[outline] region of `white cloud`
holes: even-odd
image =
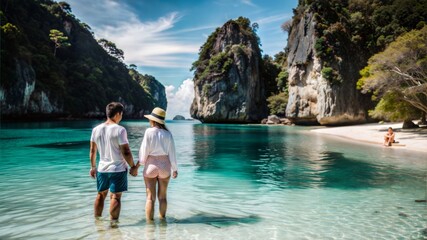
[[[177,90],[175,91],[176,88],[172,85],[166,86],[166,93],[168,102],[167,113],[167,119],[171,119],[177,115],[181,115],[186,118],[190,118],[190,109],[192,102],[194,98],[194,85],[193,80],[189,78],[189,79],[184,80]]]
[[[253,22],[257,22],[259,24],[267,24],[279,21],[286,21],[284,20],[289,19],[292,17],[288,14],[282,14],[278,15],[275,15],[259,19]]]
[[[113,0],[96,0],[90,1],[70,0],[74,10],[78,10],[79,14],[86,17],[82,21],[87,21],[95,33],[96,38],[104,38],[115,43],[118,47],[124,51],[125,62],[129,64],[134,64],[138,66],[145,66],[169,68],[189,68],[191,61],[182,61],[181,56],[187,54],[197,54],[200,46],[200,42],[183,39],[179,33],[186,30],[173,32],[174,25],[183,17],[177,12],[172,12],[167,14],[152,21],[141,21],[132,8],[124,4],[118,5],[118,2]],[[190,29],[187,31],[194,31],[198,29]],[[201,31],[207,27],[200,27]]]
[[[134,20],[131,22],[123,22],[113,26],[108,25],[99,27],[95,29],[97,38],[105,38],[115,43],[118,47],[124,51],[125,55],[125,62],[143,66],[168,67],[188,67],[190,63],[180,61],[180,54],[197,54],[199,47],[199,43],[184,42],[176,36],[167,34],[168,30],[173,28],[174,24],[181,18],[177,12],[174,12],[159,18],[155,21],[147,22],[142,22],[138,20]]]
[[[256,7],[256,5],[250,0],[241,0],[242,3],[250,6]]]

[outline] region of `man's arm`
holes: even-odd
[[[96,159],[97,147],[96,143],[91,141],[90,144],[90,158],[91,168],[89,173],[92,178],[96,178]]]
[[[120,145],[120,149],[123,156],[125,160],[131,168],[130,173],[131,175],[136,176],[133,169],[135,168],[135,164],[133,158],[129,145],[130,144],[122,144],[124,145]]]

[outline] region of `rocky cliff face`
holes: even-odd
[[[15,72],[16,80],[11,87],[8,88],[8,92],[0,86],[0,100],[1,112],[3,116],[15,116],[27,114],[60,114],[64,108],[55,102],[51,102],[48,95],[49,93],[35,89],[36,81],[36,77],[35,72],[31,65],[27,64],[26,62],[15,59],[15,66],[16,64]]]
[[[1,31],[1,52],[0,63],[1,67],[0,96],[0,113],[2,119],[11,119],[18,118],[23,119],[69,117],[73,118],[88,117],[105,117],[105,107],[109,102],[118,101],[125,105],[125,118],[141,118],[155,107],[160,106],[166,109],[167,103],[165,89],[154,77],[152,81],[143,84],[129,74],[130,68],[123,63],[119,57],[110,55],[95,39],[88,25],[75,18],[70,9],[62,8],[63,2],[27,0],[16,0],[7,4],[0,4],[2,26]],[[64,35],[67,39],[68,45],[55,49],[52,41],[49,37],[50,32],[55,29]],[[134,69],[135,75],[141,75]]]
[[[234,122],[245,123],[258,122],[267,115],[267,110],[264,92],[265,85],[260,78],[260,63],[261,57],[257,39],[255,34],[250,26],[249,20],[244,18],[240,18],[235,21],[231,20],[215,31],[201,49],[199,60],[195,64],[197,65],[194,79],[195,97],[190,111],[192,117],[206,123],[230,123]]]
[[[147,92],[151,94],[151,96],[154,100],[154,105],[163,109],[167,109],[167,100],[165,88],[160,82],[153,77],[148,75],[145,75],[141,83],[140,81],[140,85],[147,86]]]
[[[289,98],[286,110],[286,116],[296,123],[305,124],[336,125],[358,123],[365,122],[367,116],[365,108],[366,96],[364,98],[356,89],[356,83],[359,77],[359,71],[367,61],[363,61],[361,56],[353,46],[347,45],[343,42],[340,48],[340,54],[335,55],[338,61],[330,61],[327,69],[324,59],[319,58],[314,45],[319,41],[315,33],[316,23],[313,12],[307,10],[300,17],[298,21],[295,17],[288,39],[288,69],[289,75],[288,82]],[[328,70],[333,72],[334,76],[327,80]]]

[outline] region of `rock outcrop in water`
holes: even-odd
[[[200,51],[199,60],[194,63],[195,73],[194,81],[195,97],[190,111],[192,117],[206,123],[250,123],[255,122],[259,123],[261,119],[267,116],[267,107],[264,92],[265,87],[263,82],[260,77],[260,66],[261,56],[259,47],[258,38],[250,25],[250,21],[245,18],[241,17],[238,19],[229,21],[210,35],[207,41],[202,47]]]
[[[361,123],[366,121],[367,115],[367,101],[366,96],[362,96],[356,88],[356,83],[359,77],[359,71],[366,62],[357,52],[357,48],[350,43],[346,42],[341,43],[339,55],[336,55],[339,61],[331,61],[326,65],[326,61],[321,58],[315,47],[316,44],[320,44],[316,32],[316,26],[315,13],[308,9],[299,16],[295,18],[289,36],[287,49],[289,50],[288,59],[288,71],[289,75],[288,82],[289,97],[285,115],[295,123],[304,124],[338,125],[343,124]]]

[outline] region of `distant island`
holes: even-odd
[[[176,115],[173,119],[174,120],[186,120],[184,116],[180,115]]]

